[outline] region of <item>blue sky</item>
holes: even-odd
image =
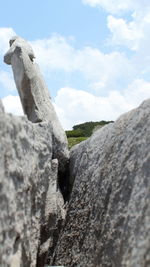
[[[111,120],[115,120],[119,115],[136,107],[145,99],[150,97],[150,58],[149,53],[150,37],[150,4],[148,0],[127,0],[122,1],[116,0],[49,0],[39,1],[31,0],[21,1],[17,0],[11,1],[6,0],[1,3],[0,32],[0,97],[2,98],[6,111],[16,114],[21,114],[21,109],[17,91],[14,84],[11,68],[3,63],[3,56],[8,47],[9,38],[13,35],[19,35],[29,41],[35,51],[36,59],[40,67],[50,92],[52,99],[60,120],[65,129],[69,129],[74,125],[86,121]]]
[[[28,0],[24,1],[12,0],[14,1],[6,0],[1,5],[1,15],[0,22],[2,27],[10,27],[14,29],[17,34],[23,36],[26,40],[43,39],[48,38],[54,33],[58,33],[63,36],[73,36],[77,41],[75,44],[77,48],[87,45],[97,46],[98,47],[103,46],[104,39],[107,34],[107,28],[105,22],[107,17],[105,12],[101,10],[96,9],[92,9],[87,5],[82,4],[81,0],[43,0],[45,1],[35,0],[30,1]]]

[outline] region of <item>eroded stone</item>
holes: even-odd
[[[64,131],[61,126],[53,106],[50,97],[47,87],[41,74],[38,65],[34,61],[34,53],[30,45],[23,39],[19,37],[13,37],[10,41],[10,47],[9,51],[5,54],[4,58],[4,62],[11,65],[13,70],[14,78],[16,84],[23,108],[24,112],[28,118],[31,122],[36,123],[46,121],[51,124],[52,131],[53,145],[53,158],[57,158],[59,162],[59,168],[60,172],[64,172],[69,157],[68,146],[66,135]]]
[[[63,197],[59,191],[58,184],[58,160],[52,157],[53,146],[52,137],[52,129],[50,124],[46,122],[35,124],[28,121],[26,117],[17,117],[1,113],[0,114],[0,201],[0,266],[7,267],[36,267],[34,266],[43,267],[49,250],[54,247],[58,233],[58,229],[63,222],[65,214]]]
[[[72,267],[76,266],[81,267],[85,266],[92,267],[146,267],[150,266],[150,164],[150,100],[147,100],[138,108],[120,117],[115,123],[107,125],[94,133],[92,137],[76,146],[71,150],[70,167],[70,173],[71,177],[70,182],[73,188],[67,214],[65,226],[61,234],[51,265],[63,265],[67,267]]]

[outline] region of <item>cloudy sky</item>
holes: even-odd
[[[47,84],[54,104],[61,122],[65,129],[70,129],[73,125],[87,121],[114,120],[123,113],[138,106],[142,101],[150,96],[150,0],[92,0],[22,0],[6,0],[1,2],[0,33],[0,98],[2,98],[6,111],[19,115],[22,111],[19,98],[17,92],[13,79],[11,67],[3,63],[3,55],[8,49],[8,40],[14,35],[19,35],[30,42],[35,52],[36,60],[39,64]]]

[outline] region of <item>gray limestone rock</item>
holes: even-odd
[[[4,113],[4,109],[3,104],[0,98],[0,113]]]
[[[9,51],[5,54],[4,58],[4,62],[9,65],[13,64],[11,62],[11,60],[12,56],[15,51],[16,47],[19,47],[24,49],[31,60],[32,62],[35,57],[32,47],[22,38],[18,36],[16,36],[12,37],[9,41],[10,47]]]
[[[85,266],[92,267],[150,267],[150,100],[147,100],[138,108],[120,117],[115,123],[107,125],[94,133],[91,138],[74,147],[71,152],[70,167],[70,182],[73,187],[64,228],[60,236],[58,244],[55,251],[51,265],[63,265],[67,267],[81,267]]]
[[[2,113],[0,113],[0,212],[0,267],[43,267],[48,250],[53,250],[57,237],[60,226],[63,222],[65,215],[65,211],[63,207],[64,203],[63,198],[58,188],[58,160],[53,158],[53,142],[52,137],[53,133],[50,123],[45,122],[34,124],[28,121],[26,117],[17,117]]]
[[[64,171],[66,165],[69,157],[68,150],[68,144],[67,139],[65,133],[60,124],[53,106],[50,97],[49,93],[42,76],[39,70],[38,66],[33,60],[35,56],[31,47],[25,40],[19,37],[13,37],[10,41],[10,47],[9,51],[5,54],[4,58],[4,62],[11,65],[12,67],[15,81],[20,97],[24,112],[27,115],[28,119],[34,123],[45,121],[48,121],[51,125],[52,129],[53,147],[53,157],[58,159],[59,163],[59,167],[60,171]]]

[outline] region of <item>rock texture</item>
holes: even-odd
[[[120,117],[116,122],[105,127],[95,132],[91,138],[74,147],[71,152],[70,167],[70,183],[73,188],[67,214],[65,225],[60,237],[51,265],[62,265],[70,267],[81,267],[85,266],[92,267],[150,267],[150,100],[147,100],[138,108]]]
[[[52,129],[53,147],[53,157],[59,159],[59,168],[61,172],[64,172],[69,157],[68,152],[68,146],[67,139],[65,133],[60,124],[50,98],[48,90],[41,74],[38,65],[32,60],[35,58],[34,53],[31,47],[25,40],[20,37],[16,36],[10,40],[10,47],[9,51],[5,54],[4,58],[4,62],[12,66],[15,81],[22,104],[24,112],[27,116],[29,120],[35,123],[43,121],[49,121],[51,125]]]
[[[57,182],[58,176],[58,160],[52,158],[53,154],[52,128],[50,124],[46,122],[34,124],[28,121],[26,117],[16,117],[0,112],[0,188],[0,267],[39,267],[44,266],[48,249],[53,251],[60,226],[64,219],[65,214],[63,197],[59,191]]]
[[[3,113],[4,111],[4,109],[1,99],[0,100],[0,113]]]
[[[71,151],[70,166],[70,175],[68,175],[68,164],[69,156],[66,137],[52,105],[47,89],[37,66],[34,62],[34,52],[28,43],[20,37],[15,37],[10,40],[10,48],[4,57],[4,61],[12,67],[16,84],[26,116],[21,118],[6,114],[0,101],[0,211],[0,267],[44,267],[47,257],[51,265],[62,265],[68,267],[150,267],[150,149],[150,100],[145,101],[140,107],[122,116],[115,122],[95,131],[91,138],[74,147]],[[67,209],[67,216],[64,207],[64,199],[58,187],[61,187],[64,197],[68,196],[65,192],[71,192],[70,200]]]

